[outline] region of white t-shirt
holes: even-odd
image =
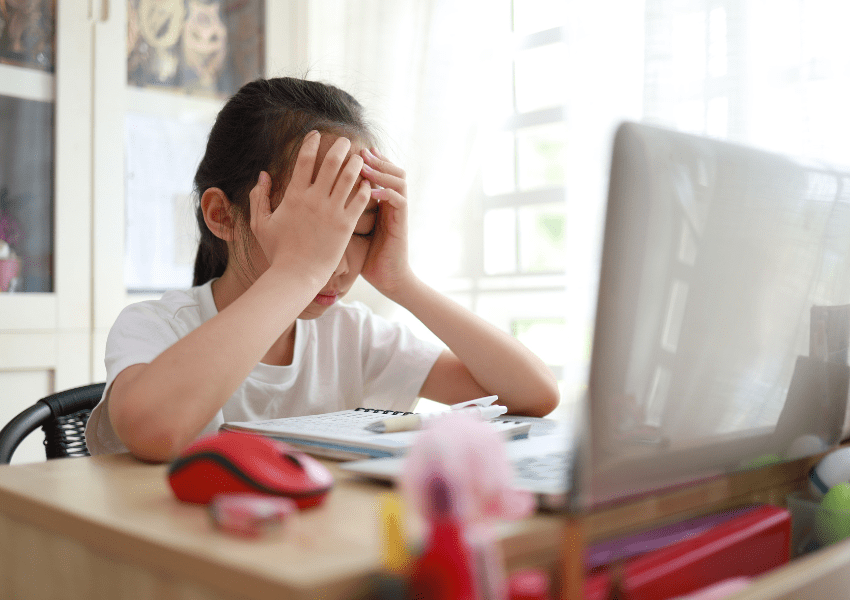
[[[201,434],[215,432],[223,422],[255,420],[322,413],[355,408],[359,406],[397,410],[410,410],[426,378],[442,349],[436,344],[416,338],[408,328],[375,315],[361,303],[337,304],[330,307],[321,318],[296,321],[294,356],[291,366],[276,366],[259,363]],[[160,300],[133,304],[122,311],[109,333],[105,359],[107,375],[104,397],[93,411],[86,426],[86,442],[91,455],[127,451],[112,428],[108,413],[108,396],[115,377],[129,366],[150,362],[163,351],[217,313],[210,283],[184,291],[167,292]]]

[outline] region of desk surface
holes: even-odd
[[[47,597],[58,590],[65,597],[77,597],[71,588],[79,586],[79,597],[96,595],[88,579],[117,579],[111,583],[98,583],[99,589],[111,584],[114,593],[143,580],[154,598],[165,586],[178,585],[200,597],[353,598],[379,567],[381,542],[378,504],[385,487],[360,480],[328,463],[338,481],[323,506],[302,513],[294,529],[288,530],[282,536],[248,541],[213,529],[204,507],[177,502],[166,482],[166,466],[145,464],[123,454],[12,466],[0,466],[0,537],[17,541],[0,545],[0,589],[23,580],[33,587],[20,590],[19,597]],[[533,560],[535,552],[554,552],[560,521],[554,516],[538,515],[518,523],[505,523],[500,529],[509,562]],[[85,576],[33,565],[26,560],[27,548],[29,555],[75,555],[71,560]],[[33,569],[28,577],[21,577],[20,569]],[[127,597],[142,598],[137,588]]]
[[[205,508],[176,501],[166,482],[166,466],[145,464],[125,454],[0,467],[0,596],[28,598],[98,598],[143,600],[164,598],[290,598],[357,599],[379,567],[380,545],[379,500],[386,487],[362,481],[328,463],[338,482],[322,507],[302,513],[296,528],[277,538],[246,540],[219,532],[209,522]],[[804,481],[811,460],[740,474],[588,515],[585,525],[590,539],[624,526],[660,520],[695,509],[777,499]],[[850,539],[764,576],[735,598],[754,600],[806,597],[835,597],[835,590],[845,590],[850,571]],[[536,515],[520,522],[501,524],[499,531],[509,568],[554,562],[564,531],[560,516]]]

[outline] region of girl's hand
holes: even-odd
[[[390,162],[376,150],[363,149],[361,153],[364,163],[361,173],[365,179],[379,187],[371,189],[371,196],[379,201],[378,215],[373,238],[361,272],[365,279],[383,294],[391,298],[409,279],[412,275],[408,260],[408,234],[407,187],[404,170]]]
[[[309,274],[312,268],[323,285],[337,266],[361,214],[369,201],[370,185],[362,180],[356,192],[352,193],[363,164],[363,159],[355,154],[346,160],[351,144],[345,137],[338,137],[326,154],[313,183],[312,178],[320,144],[321,135],[314,130],[306,136],[299,151],[291,179],[278,206],[272,212],[270,196],[271,180],[267,172],[261,172],[257,183],[250,193],[250,226],[269,264],[285,264]]]

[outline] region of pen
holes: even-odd
[[[490,406],[470,406],[459,409],[436,413],[414,414],[392,417],[369,424],[365,428],[370,431],[378,433],[387,433],[420,429],[424,420],[438,417],[442,415],[462,413],[477,416],[484,420],[490,420],[507,412],[507,407],[498,405]]]

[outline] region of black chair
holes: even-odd
[[[45,436],[44,442],[47,459],[83,456],[90,456],[86,446],[84,432],[86,424],[92,409],[97,405],[103,394],[105,383],[96,383],[59,392],[40,400],[13,418],[0,432],[0,464],[9,464],[14,452],[22,440],[37,428],[41,427]]]

